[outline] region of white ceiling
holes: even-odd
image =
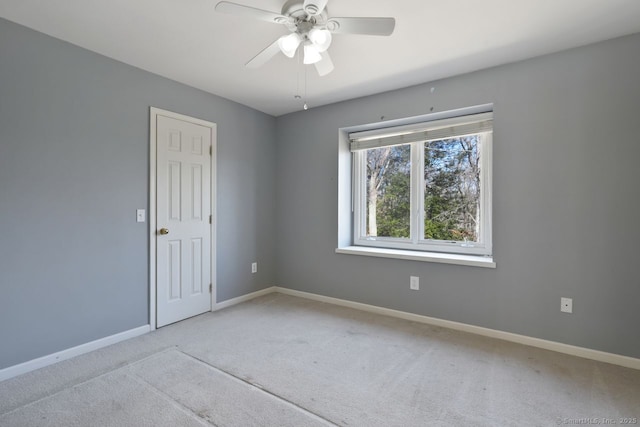
[[[640,0],[385,0],[328,0],[328,16],[388,16],[396,18],[396,29],[391,37],[351,35],[334,35],[330,51],[336,70],[324,77],[319,77],[313,66],[307,66],[306,96],[308,104],[312,107],[416,84],[634,33],[640,32]],[[244,64],[261,50],[287,31],[284,26],[215,12],[215,0],[0,0],[0,16],[52,36],[140,68],[238,102],[275,116],[303,109],[302,102],[293,98],[298,90],[299,63],[280,54],[260,69],[245,69]],[[237,0],[238,3],[280,13],[284,0]]]

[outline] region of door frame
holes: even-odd
[[[150,134],[149,193],[149,207],[148,211],[149,231],[149,322],[150,330],[156,330],[156,311],[157,307],[156,276],[157,258],[156,245],[156,231],[157,227],[156,214],[157,190],[156,186],[157,138],[157,124],[158,116],[163,116],[211,128],[211,159],[210,163],[211,191],[211,213],[212,219],[210,228],[211,234],[211,282],[212,286],[211,297],[211,312],[217,304],[216,291],[217,287],[216,272],[216,226],[217,222],[216,201],[217,141],[217,127],[215,123],[150,106]]]

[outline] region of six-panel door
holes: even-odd
[[[211,279],[211,227],[210,223],[211,195],[211,159],[210,152],[212,140],[211,128],[165,116],[157,116],[157,164],[156,187],[157,261],[156,265],[157,291],[157,327],[163,326],[211,310],[211,301],[209,286]]]

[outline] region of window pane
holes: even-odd
[[[410,213],[411,149],[410,144],[366,150],[367,175],[366,226],[366,237],[383,237],[410,238]]]
[[[472,135],[463,137],[425,142],[424,158],[425,162],[425,192],[424,196],[425,224],[424,239],[455,241],[460,242],[466,241],[478,242],[480,219],[480,135]]]

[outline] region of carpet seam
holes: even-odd
[[[178,349],[175,350],[194,360],[206,366],[241,382],[270,395],[277,399],[295,407],[304,412],[312,415],[334,426],[338,427],[339,425],[330,420],[295,403],[263,387],[263,386],[252,383],[232,373],[228,372],[205,361],[195,356]]]
[[[202,422],[215,427],[221,427],[216,424],[199,416],[192,410],[181,403],[168,394],[158,388],[134,372],[132,371],[128,373],[135,381],[151,388],[152,388],[155,393],[165,399],[170,400],[172,404],[183,412],[190,416],[197,421]]]

